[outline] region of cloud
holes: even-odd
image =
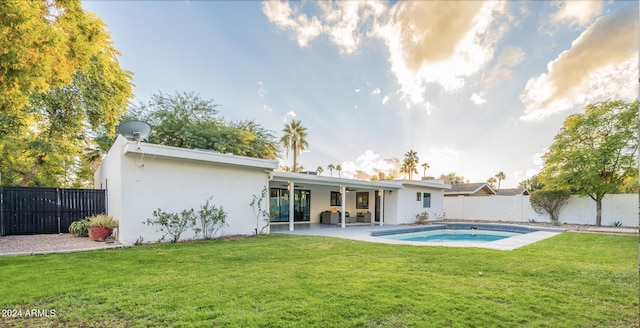
[[[520,118],[524,120],[541,119],[551,114],[563,111],[578,105],[582,105],[612,98],[627,100],[635,99],[637,95],[637,86],[631,82],[637,80],[638,54],[638,12],[636,6],[625,6],[613,14],[599,18],[573,42],[570,49],[563,52],[547,65],[548,72],[529,79],[519,98],[525,106],[525,115]]]
[[[286,113],[283,118],[283,123],[287,122],[287,120],[290,116],[291,119],[294,119],[296,117],[296,113],[294,111],[290,111]]]
[[[359,88],[358,88],[354,90],[357,94],[358,93],[362,90]]]
[[[265,104],[263,106],[263,111],[268,112],[272,112],[272,108],[269,105]]]
[[[384,96],[382,100],[382,104],[384,105],[388,103],[389,99],[389,98],[388,96]]]
[[[321,35],[327,35],[329,41],[336,45],[343,54],[355,53],[364,37],[378,38],[383,40],[389,51],[388,61],[397,80],[402,98],[409,105],[427,105],[424,96],[426,84],[433,83],[440,85],[446,92],[455,92],[464,87],[466,78],[477,74],[492,58],[496,42],[505,32],[511,19],[507,11],[508,2],[499,1],[417,1],[397,2],[389,7],[379,1],[300,2],[293,9],[290,4],[277,1],[264,1],[263,12],[272,23],[282,30],[290,31],[301,47],[305,47],[310,41]],[[309,13],[301,13],[306,5]],[[309,9],[309,5],[318,7]]]
[[[458,1],[412,1],[408,2],[399,2],[392,7],[388,24],[378,24],[374,34],[383,39],[389,49],[391,70],[397,78],[401,92],[410,104],[424,104],[425,83],[438,83],[446,92],[454,92],[464,87],[465,79],[479,72],[493,56],[495,44],[507,28],[503,18],[508,18],[506,10],[507,2],[490,1],[486,2],[472,1],[468,2]]]
[[[486,101],[485,99],[481,97],[478,93],[473,93],[471,97],[470,96],[470,100],[476,104],[476,105],[480,105],[485,103]]]
[[[261,98],[265,96],[267,93],[266,88],[265,90],[262,81],[258,81],[258,90],[257,92],[258,94]]]
[[[316,17],[308,18],[306,14],[298,14],[297,10],[293,10],[288,3],[277,1],[263,1],[263,12],[271,22],[275,24],[280,30],[288,30],[292,32],[300,47],[305,47],[309,42],[322,33],[323,29],[322,25]]]
[[[483,73],[481,80],[483,85],[487,86],[491,86],[500,81],[511,80],[512,76],[513,68],[522,63],[526,57],[525,52],[520,48],[511,46],[507,46],[502,51],[496,62],[492,68]]]
[[[381,171],[387,173],[391,171],[396,170],[399,163],[397,159],[381,159],[381,155],[378,153],[374,153],[373,150],[366,150],[363,154],[357,157],[355,161],[346,161],[341,164],[342,168],[341,176],[344,177],[351,178],[355,176],[359,176],[359,178],[363,178],[364,173],[370,176],[376,175]]]
[[[588,25],[594,17],[598,16],[602,12],[603,2],[597,0],[579,1],[574,0],[570,1],[565,1],[560,3],[558,11],[551,16],[551,22],[572,26],[576,26],[580,27]]]
[[[373,90],[371,94],[372,95],[377,95],[381,93],[381,90],[378,88],[377,88]]]

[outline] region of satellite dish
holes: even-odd
[[[141,121],[135,121],[127,121],[122,123],[117,126],[117,132],[126,138],[126,139],[131,140],[139,141],[145,139],[151,134],[152,128],[148,123]]]

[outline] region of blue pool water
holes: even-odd
[[[402,241],[435,243],[442,242],[452,243],[461,242],[486,243],[508,238],[532,232],[538,230],[522,226],[502,225],[476,224],[451,224],[435,225],[395,230],[376,232],[372,233],[371,236]]]
[[[481,243],[486,242],[490,242],[507,238],[518,235],[521,233],[493,231],[476,231],[476,232],[456,230],[446,229],[441,230],[424,231],[386,235],[382,237],[397,240],[423,242],[476,242]]]

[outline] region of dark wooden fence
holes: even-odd
[[[87,189],[36,188],[32,187],[11,187],[1,186],[0,191],[0,235],[13,235],[59,233],[68,233],[69,225],[74,221],[93,215],[106,213],[106,190]]]

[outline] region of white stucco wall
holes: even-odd
[[[108,182],[109,213],[119,221],[118,240],[132,244],[141,237],[147,242],[154,242],[161,238],[162,234],[157,226],[151,226],[141,223],[153,217],[152,212],[159,208],[166,212],[177,212],[192,208],[197,211],[207,198],[213,196],[213,203],[224,208],[228,215],[227,220],[228,226],[221,229],[217,236],[244,234],[253,234],[256,227],[256,219],[249,204],[254,194],[258,196],[268,181],[268,173],[262,168],[222,164],[199,160],[164,157],[131,152],[124,154],[121,143],[111,149],[100,169],[101,173],[96,175],[96,187]],[[195,236],[190,228],[180,239],[189,239]]]
[[[444,197],[444,207],[447,219],[478,220],[497,220],[517,222],[526,222],[533,219],[539,222],[549,222],[549,216],[545,214],[537,214],[530,205],[529,196],[514,196],[458,197]],[[602,207],[602,225],[612,225],[614,221],[621,221],[624,227],[638,227],[638,194],[611,194],[604,197]],[[595,224],[596,210],[596,204],[592,199],[587,197],[571,196],[568,202],[560,211],[560,221],[573,224]]]
[[[397,195],[397,200],[398,204],[397,211],[397,215],[394,222],[391,217],[391,221],[386,221],[391,224],[408,224],[416,222],[416,214],[418,214],[426,211],[429,215],[429,220],[435,220],[443,216],[444,208],[443,199],[444,197],[443,190],[439,189],[410,186],[405,185],[403,189],[398,190]],[[417,193],[431,193],[431,203],[429,208],[424,208],[423,205],[422,195],[420,201],[417,200]]]

